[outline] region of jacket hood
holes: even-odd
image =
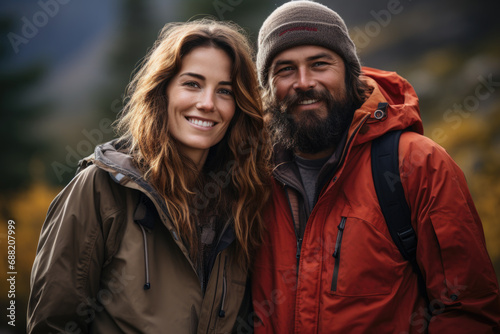
[[[356,110],[349,131],[349,137],[360,126],[359,132],[354,141],[353,145],[363,144],[383,135],[387,132],[394,130],[408,130],[423,134],[423,126],[419,111],[418,98],[413,88],[409,82],[394,72],[384,71],[363,66],[361,79],[374,89],[370,96],[360,108]],[[379,103],[387,103],[386,114],[381,120],[375,118],[375,111],[378,109]]]
[[[121,173],[127,176],[131,176],[135,179],[139,179],[142,178],[142,174],[135,165],[132,158],[128,153],[128,151],[124,144],[120,144],[116,139],[109,142],[96,146],[94,154],[80,161],[79,167],[79,171],[84,169],[90,165],[97,162],[102,167],[106,166],[108,171],[112,172],[115,171],[113,174]]]
[[[117,139],[97,146],[93,154],[88,157],[81,160],[77,172],[78,173],[92,164],[94,164],[100,168],[108,172],[114,181],[123,185],[130,185],[130,181],[140,187],[142,191],[146,193],[150,198],[155,200],[159,204],[161,209],[167,212],[164,202],[160,195],[149,182],[144,179],[143,172],[138,169],[133,159],[128,152],[128,147]]]

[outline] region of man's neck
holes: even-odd
[[[334,147],[315,153],[306,153],[298,151],[295,152],[296,155],[302,158],[312,160],[320,159],[325,158],[332,155],[335,150],[335,147]]]

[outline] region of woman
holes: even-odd
[[[249,43],[235,26],[207,20],[167,25],[130,84],[128,90],[128,101],[116,128],[123,134],[119,139],[97,147],[95,153],[81,163],[79,173],[51,204],[41,235],[32,275],[32,288],[28,312],[28,331],[32,333],[64,332],[73,333],[219,333],[248,328],[249,317],[243,312],[248,305],[246,289],[247,268],[252,252],[261,241],[263,227],[260,212],[268,197],[268,149],[263,129],[262,110]]]

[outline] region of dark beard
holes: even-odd
[[[350,125],[355,109],[354,102],[345,95],[339,98],[332,95],[326,90],[308,90],[310,91],[300,92],[281,101],[275,101],[268,109],[272,116],[270,120],[269,125],[273,138],[274,144],[280,144],[286,149],[292,149],[304,153],[314,154],[336,146],[340,143],[343,135]],[[316,99],[325,102],[328,113],[326,119],[320,118],[315,110],[310,110],[299,112],[294,116],[288,112],[298,106],[298,102],[305,99]]]

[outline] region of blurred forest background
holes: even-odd
[[[41,227],[50,202],[73,176],[79,159],[92,153],[94,145],[114,137],[110,125],[122,107],[122,96],[132,71],[156,38],[158,32],[166,22],[183,21],[208,15],[221,19],[234,21],[244,27],[255,43],[261,22],[283,1],[245,0],[112,0],[108,1],[88,0],[7,0],[0,4],[0,101],[1,105],[0,142],[2,153],[0,168],[0,266],[1,276],[0,306],[2,317],[0,333],[25,333],[26,302],[29,292],[29,278]],[[496,1],[434,0],[318,0],[336,11],[345,19],[364,65],[397,72],[410,81],[419,96],[426,135],[445,147],[464,171],[483,224],[489,252],[498,274],[500,270],[500,23],[498,19],[500,3]],[[16,228],[16,327],[7,326],[5,314],[7,305],[7,220],[14,220]]]

